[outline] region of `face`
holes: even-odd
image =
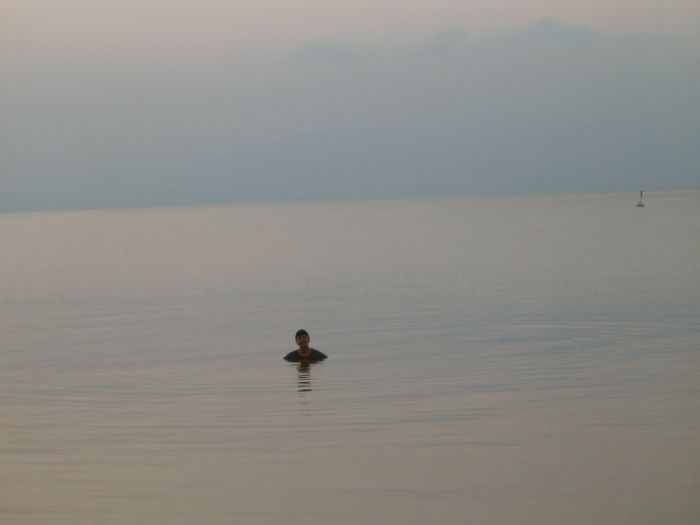
[[[310,340],[309,336],[305,334],[303,334],[296,338],[296,342],[299,347],[299,348],[304,349],[308,348],[308,347]]]

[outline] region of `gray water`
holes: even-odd
[[[649,193],[646,208],[635,208],[636,194],[264,205],[0,215],[0,330],[0,522],[30,524],[460,524],[696,524],[700,518],[700,191]],[[313,345],[331,358],[303,370],[280,359],[294,347],[293,333],[302,326],[310,331]]]

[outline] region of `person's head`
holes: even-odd
[[[310,337],[307,331],[303,329],[301,329],[296,332],[295,336],[295,340],[297,344],[300,348],[307,348],[310,341]]]

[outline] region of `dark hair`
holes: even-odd
[[[300,338],[301,336],[305,335],[308,337],[310,337],[307,331],[303,329],[301,329],[297,331],[295,335],[295,340]]]

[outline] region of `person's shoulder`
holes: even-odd
[[[298,350],[294,350],[285,355],[283,359],[287,361],[296,362],[301,360],[300,356],[298,352]]]
[[[328,356],[322,352],[318,350],[314,349],[312,349],[312,357],[317,360],[323,360],[328,358]]]

